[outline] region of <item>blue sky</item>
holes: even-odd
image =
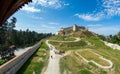
[[[89,30],[99,34],[109,35],[110,34],[115,34],[120,31],[120,0],[33,0],[33,2],[26,5],[12,16],[13,17],[14,15],[17,19],[16,29],[19,30],[24,30],[28,29],[33,30],[40,33],[42,32],[47,33],[51,32],[54,33],[58,31],[61,27],[66,27],[71,26],[74,24],[76,24],[80,26],[84,26],[88,28]]]

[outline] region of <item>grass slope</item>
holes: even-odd
[[[91,50],[83,50],[85,51],[80,51],[79,54],[89,61],[92,60],[103,66],[109,66],[109,63],[108,62],[104,60],[99,58],[100,57],[102,56],[96,55],[97,54],[93,53],[93,50],[91,53]]]
[[[85,48],[85,46],[88,44],[83,40],[81,40],[77,42],[57,42],[51,41],[49,42],[57,48],[57,49],[62,50],[66,50],[64,51],[76,49]]]
[[[71,49],[73,53],[63,57],[62,59],[61,57],[60,64],[61,74],[120,74],[120,51],[118,50],[114,50],[111,48],[105,45],[97,36],[92,33],[88,31],[80,31],[76,32],[69,36],[66,36],[66,38],[73,37],[78,37],[82,38],[82,40],[78,42],[70,42],[66,43],[62,42],[54,42],[50,41],[50,43],[56,47],[56,48],[60,50],[71,51]],[[102,56],[107,59],[112,61],[113,63],[113,67],[109,69],[104,69],[100,68],[93,63],[92,62],[86,63],[83,59],[79,57],[75,54],[74,53],[74,52],[79,50],[83,50],[86,49],[92,49],[92,51]],[[94,57],[90,57],[92,56],[88,54],[90,53],[86,53],[85,54],[85,55],[89,56],[85,58],[92,58]],[[94,58],[97,62],[98,61],[102,64],[106,64],[100,61],[102,60],[98,60]],[[88,45],[87,42],[91,43],[91,45]]]
[[[75,38],[67,36],[63,36],[58,35],[51,37],[50,36],[49,40],[53,40],[64,41],[74,41],[75,39]]]
[[[96,35],[91,32],[87,30],[83,31],[79,31],[75,32],[71,35],[69,36],[76,37],[84,38],[91,37],[96,37]]]
[[[119,60],[120,56],[120,51],[118,50],[114,50],[111,48],[107,46],[105,46],[105,45],[100,39],[96,38],[85,38],[82,40],[88,41],[93,45],[91,46],[87,46],[83,48],[80,49],[81,50],[88,49],[92,49],[92,51],[102,56],[107,59],[111,60],[113,63],[113,67],[109,69],[104,69],[97,67],[94,63],[90,62],[91,63],[86,63],[83,59],[74,54],[74,52],[80,50],[78,49],[79,50],[73,50],[73,54],[68,55],[62,58],[61,57],[60,64],[61,70],[61,74],[84,74],[84,71],[91,72],[89,73],[91,74],[91,73],[94,74],[119,74],[120,72],[120,58]],[[83,53],[89,57],[85,57],[89,59],[90,56],[90,59],[93,58],[92,55],[91,55],[88,53]],[[100,61],[101,64],[101,61],[99,60],[96,61]],[[86,74],[90,74],[88,73],[86,73]],[[96,60],[95,57],[94,59]],[[103,62],[102,64],[104,64]]]
[[[18,74],[31,74],[35,73],[36,74],[40,74],[42,70],[47,64],[49,52],[48,50],[45,50],[47,47],[45,43],[45,42],[44,40],[41,46],[36,52],[36,53],[33,54],[29,59],[22,67],[17,73]]]

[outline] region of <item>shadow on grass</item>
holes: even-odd
[[[93,74],[91,72],[85,69],[80,71],[76,74]]]
[[[38,48],[32,56],[24,63],[22,67],[18,70],[16,74],[24,74],[24,73],[28,67],[31,63],[33,58],[35,57],[37,52],[38,52],[39,48]]]

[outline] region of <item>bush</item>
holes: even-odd
[[[1,60],[0,58],[0,65],[1,65],[7,61],[5,60]]]
[[[81,74],[93,74],[89,71],[84,69],[85,70],[82,70],[78,73]]]

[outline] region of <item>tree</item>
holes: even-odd
[[[107,37],[107,41],[113,43],[119,44],[120,46],[120,32],[119,32],[115,35],[110,35]]]
[[[15,23],[16,25],[17,20],[14,16],[11,20],[10,26],[13,28],[15,28]]]
[[[48,37],[52,35],[52,33],[48,33],[44,34],[42,33],[38,33],[34,31],[31,31],[28,29],[25,31],[20,30],[20,31],[14,29],[15,27],[15,23],[16,25],[17,19],[14,17],[13,17],[10,22],[6,21],[3,26],[0,27],[0,52],[3,53],[1,52],[5,53],[3,52],[7,53],[6,52],[8,53],[8,51],[10,47],[10,46],[14,45],[18,47],[18,48],[21,47],[21,48],[30,46],[36,43],[42,39],[46,37]],[[6,57],[6,54],[5,55]]]
[[[98,35],[100,39],[102,39],[104,42],[106,39],[107,38],[103,35]]]

